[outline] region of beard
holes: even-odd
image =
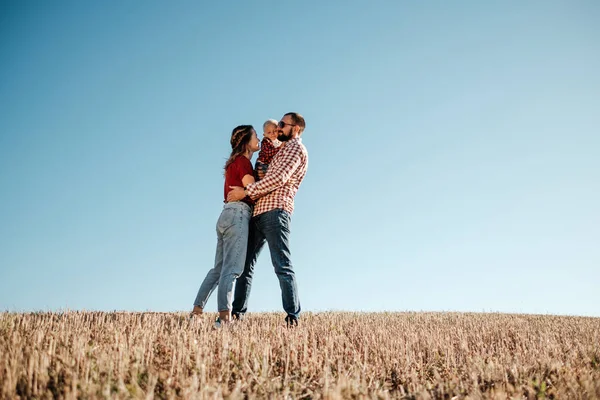
[[[282,142],[285,142],[290,140],[291,138],[291,129],[289,133],[289,134],[286,135],[283,131],[278,132],[278,134],[277,139]]]

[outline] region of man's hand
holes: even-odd
[[[245,193],[244,188],[237,186],[229,186],[230,189],[233,189],[228,193],[227,198],[227,202],[237,201],[241,200],[246,197]]]

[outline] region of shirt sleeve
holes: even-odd
[[[290,178],[301,163],[302,157],[300,146],[295,146],[290,148],[282,149],[273,160],[267,171],[265,177],[261,180],[253,184],[247,186],[247,194],[254,200],[267,194],[284,185]]]
[[[238,164],[237,166],[239,174],[240,181],[242,180],[245,175],[247,175],[254,176],[254,172],[252,166],[252,165],[249,159],[243,156],[239,159],[242,160],[236,164]]]

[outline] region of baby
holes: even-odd
[[[269,118],[263,125],[263,133],[264,137],[261,143],[261,146],[258,158],[255,164],[256,180],[262,179],[266,174],[268,166],[273,158],[279,150],[281,145],[281,142],[277,140],[277,121]]]

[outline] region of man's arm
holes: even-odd
[[[283,149],[272,161],[264,178],[257,182],[246,187],[246,193],[254,200],[265,195],[282,186],[288,181],[294,172],[301,163],[301,150],[300,146],[296,146],[290,149]]]
[[[230,186],[230,191],[227,196],[227,202],[239,201],[246,197],[245,189],[243,187],[235,186]]]

